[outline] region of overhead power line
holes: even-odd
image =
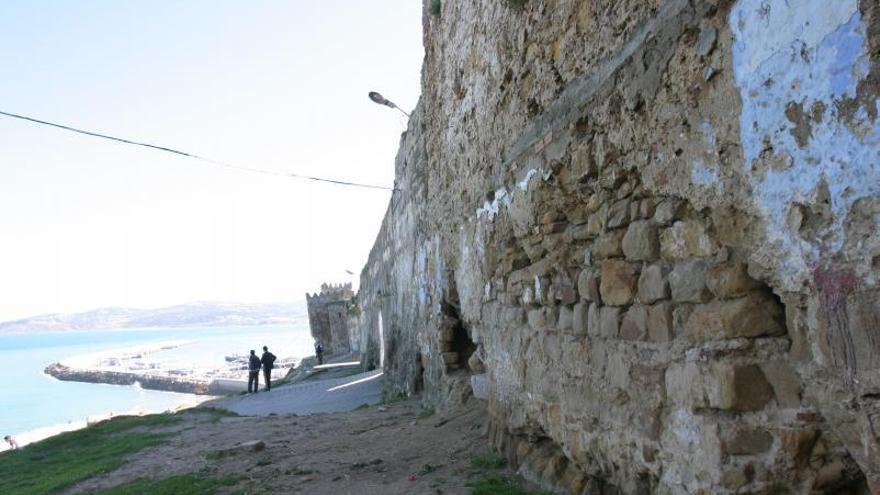
[[[112,136],[37,119],[0,110],[0,115],[61,129],[68,131],[118,142],[125,144],[144,147],[164,152],[183,156],[202,161],[218,166],[238,171],[279,176],[350,186],[386,190],[394,190],[391,187],[311,176],[289,172],[284,172],[241,166],[205,157],[191,153],[171,148]]]

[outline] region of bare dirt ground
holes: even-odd
[[[185,414],[181,422],[163,429],[174,433],[168,443],[137,453],[117,470],[79,483],[63,493],[85,493],[133,481],[139,478],[160,479],[177,474],[199,472],[208,477],[238,476],[240,480],[236,485],[222,488],[218,493],[285,493],[382,495],[397,494],[465,494],[471,492],[467,489],[471,459],[487,452],[485,403],[472,399],[466,407],[443,414],[433,414],[420,408],[417,399],[388,405],[374,406],[350,412],[306,416],[218,417],[207,414]],[[248,442],[264,441],[264,449],[248,447]]]

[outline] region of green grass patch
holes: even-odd
[[[170,434],[160,434],[131,430],[142,427],[170,426],[182,419],[172,415],[151,415],[147,416],[118,417],[83,429],[61,434],[27,446],[19,450],[0,455],[0,493],[7,495],[31,495],[44,494],[64,488],[84,479],[115,469],[121,465],[125,456],[141,451],[145,448],[163,443]]]
[[[507,462],[505,458],[497,453],[493,452],[487,452],[487,453],[470,458],[470,464],[472,468],[483,470],[500,469],[506,466]]]
[[[470,482],[468,486],[471,490],[471,495],[553,495],[553,492],[545,491],[536,492],[528,491],[520,487],[515,481],[508,477],[497,474],[493,474],[482,477],[475,481]]]
[[[383,399],[382,403],[388,405],[402,402],[406,400],[407,396],[400,392],[392,392],[390,393],[386,393]]]
[[[238,483],[239,477],[208,478],[195,474],[186,474],[173,476],[165,479],[156,481],[144,480],[139,480],[129,484],[123,485],[95,493],[95,495],[210,495],[215,493],[218,488],[232,486]]]
[[[504,3],[509,7],[516,10],[523,10],[528,1],[529,0],[504,0]]]
[[[441,12],[442,3],[441,0],[432,0],[430,7],[430,12],[432,16],[439,16]]]
[[[424,418],[432,416],[435,414],[435,409],[432,407],[423,407],[419,412],[417,416],[419,417],[417,418]]]
[[[212,407],[197,407],[188,409],[181,412],[183,414],[197,414],[210,415],[212,423],[216,423],[225,417],[240,417],[240,415],[232,411],[220,408]]]

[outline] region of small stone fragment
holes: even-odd
[[[608,211],[608,215],[606,224],[608,228],[613,229],[625,226],[629,220],[629,205],[630,201],[627,199],[622,199],[612,204]]]
[[[683,210],[683,203],[681,200],[672,198],[666,198],[658,203],[656,206],[654,216],[654,221],[661,226],[669,225],[680,218]]]

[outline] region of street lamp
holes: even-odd
[[[391,101],[384,98],[379,92],[372,91],[367,94],[372,102],[399,110],[402,113],[408,118],[410,117],[409,114],[404,111]]]

